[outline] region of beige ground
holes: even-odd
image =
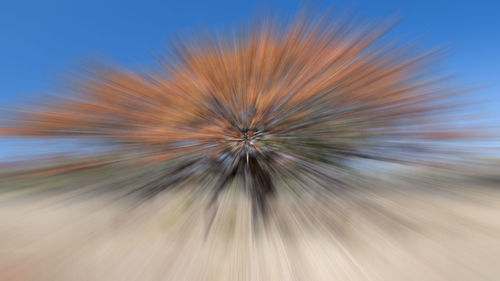
[[[500,280],[500,192],[496,188],[462,189],[456,194],[382,188],[378,193],[362,192],[359,200],[338,200],[333,208],[322,207],[312,199],[302,198],[300,207],[288,200],[279,199],[274,203],[273,215],[267,230],[255,234],[252,230],[247,201],[235,195],[228,195],[224,198],[211,230],[207,233],[207,209],[203,207],[186,207],[181,193],[167,194],[139,207],[131,208],[101,199],[92,199],[75,202],[62,201],[54,196],[49,199],[6,200],[0,207],[0,281],[33,280],[262,280]]]

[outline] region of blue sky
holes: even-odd
[[[270,10],[284,17],[296,12],[303,2],[290,0],[274,1],[190,1],[97,1],[93,0],[81,1],[18,1],[3,1],[0,5],[0,108],[22,105],[56,90],[61,73],[75,69],[86,59],[102,59],[133,68],[155,64],[150,53],[159,53],[175,35],[194,34],[201,28],[218,30],[245,23],[259,10]],[[475,1],[371,1],[360,0],[356,1],[309,1],[313,7],[323,8],[331,7],[331,3],[340,8],[351,7],[359,16],[380,19],[395,15],[402,19],[401,24],[392,32],[392,36],[397,36],[403,39],[416,39],[424,47],[447,47],[451,50],[442,62],[443,73],[456,75],[455,79],[460,85],[481,87],[473,95],[488,101],[479,108],[488,118],[491,126],[500,121],[500,11],[500,2],[479,0]],[[11,157],[21,148],[12,141],[0,141],[0,161]]]

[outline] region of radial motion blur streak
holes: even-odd
[[[474,260],[474,254],[500,258],[498,232],[500,225],[491,214],[499,214],[499,195],[489,187],[498,181],[498,173],[490,173],[489,164],[474,162],[471,167],[478,169],[477,178],[465,177],[472,169],[460,155],[450,144],[478,135],[457,125],[458,92],[431,71],[437,52],[417,53],[408,45],[401,46],[383,37],[392,25],[357,22],[345,17],[300,14],[290,25],[267,17],[231,36],[209,34],[176,42],[172,52],[158,58],[163,71],[135,72],[108,66],[95,67],[71,80],[72,94],[47,99],[46,104],[13,113],[2,125],[1,137],[73,139],[96,147],[98,152],[5,166],[0,186],[6,211],[0,222],[14,231],[0,231],[0,239],[10,239],[21,246],[1,249],[6,261],[0,263],[8,277],[0,280],[113,280],[401,280],[409,277],[408,264],[415,264],[414,278],[422,280],[487,279],[500,273],[490,265]],[[71,227],[43,231],[44,226],[32,226],[30,231],[43,237],[13,236],[35,221],[46,221],[45,226],[66,224]],[[472,255],[450,252],[448,248],[468,241],[477,247]],[[46,210],[22,217],[27,208]],[[474,217],[488,208],[491,219]],[[441,235],[461,233],[446,242]],[[25,225],[16,225],[15,216],[20,216]],[[475,186],[475,193],[467,189],[467,183]],[[434,243],[444,243],[439,251]],[[474,199],[485,203],[477,207]],[[419,250],[411,243],[421,243]]]

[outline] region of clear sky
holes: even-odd
[[[134,68],[155,63],[149,53],[160,53],[162,49],[174,35],[191,34],[204,27],[210,30],[217,30],[244,23],[260,10],[271,10],[284,16],[294,13],[305,2],[292,0],[270,1],[240,1],[236,0],[212,1],[207,0],[159,1],[99,1],[93,0],[79,1],[61,0],[30,1],[18,0],[0,2],[0,107],[19,106],[28,101],[39,98],[57,88],[57,80],[64,71],[75,69],[86,58],[103,58],[123,66]],[[435,47],[450,47],[451,51],[443,61],[442,66],[446,73],[454,74],[461,85],[481,87],[473,94],[488,101],[481,106],[481,110],[489,116],[490,124],[500,123],[500,1],[489,0],[457,1],[422,0],[418,1],[380,1],[359,0],[355,1],[309,1],[313,7],[325,8],[335,4],[338,8],[351,7],[360,16],[380,19],[395,15],[402,19],[401,24],[391,33],[404,39],[417,39],[422,46]],[[16,147],[11,141],[0,141],[0,161],[13,157]]]

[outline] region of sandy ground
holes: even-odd
[[[376,193],[361,192],[356,200],[340,200],[331,208],[325,208],[310,198],[301,198],[300,205],[285,198],[279,198],[274,202],[271,218],[265,230],[256,231],[252,228],[248,202],[237,195],[224,196],[211,228],[207,226],[207,208],[194,204],[190,207],[183,205],[185,194],[171,192],[141,205],[132,207],[103,199],[69,200],[59,197],[7,200],[0,205],[0,280],[10,281],[27,280],[300,280],[500,280],[500,191],[494,188],[462,189],[455,193],[418,191],[411,189],[395,191],[391,188],[382,189]]]

